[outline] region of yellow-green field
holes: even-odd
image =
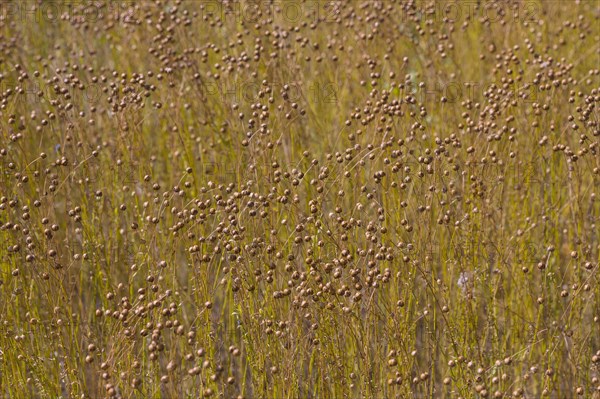
[[[596,0],[329,1],[310,0],[2,1],[0,8],[0,399],[94,399],[265,398],[269,399],[574,398],[600,398],[600,2]]]

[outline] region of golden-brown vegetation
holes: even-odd
[[[600,112],[600,7],[598,1],[477,1],[145,0],[141,1],[17,1],[0,3],[0,397],[7,398],[479,398],[600,397]]]

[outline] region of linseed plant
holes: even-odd
[[[594,0],[429,1],[211,0],[99,1],[26,1],[0,3],[0,398],[36,398],[552,398],[600,398],[600,227],[600,5]]]

